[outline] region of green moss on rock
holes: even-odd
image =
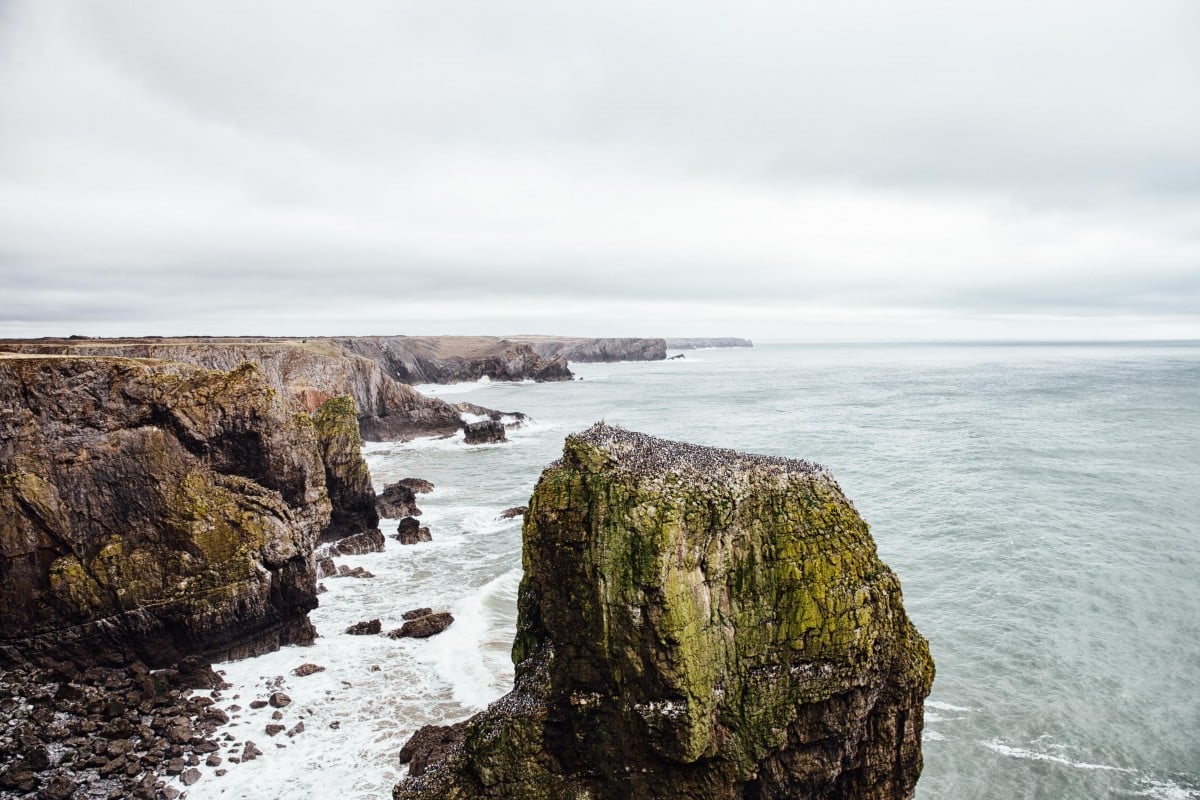
[[[906,619],[897,577],[879,560],[869,530],[827,471],[813,464],[668,442],[602,425],[567,438],[562,459],[542,473],[526,517],[518,628],[513,652],[518,674],[517,690],[469,723],[461,752],[421,779],[398,785],[396,798],[423,800],[452,789],[463,797],[518,798],[525,789],[516,778],[484,780],[499,765],[521,760],[547,797],[698,798],[756,797],[910,798],[920,769],[921,715],[934,673],[927,645]],[[510,734],[514,719],[537,730],[519,737]],[[521,683],[535,673],[546,676],[536,691]]]

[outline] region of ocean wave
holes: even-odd
[[[1137,770],[1131,768],[1073,760],[1064,756],[1031,750],[1005,744],[997,739],[980,742],[986,748],[1005,756],[1022,759],[1054,763],[1077,769],[1108,771],[1129,774],[1136,774]]]

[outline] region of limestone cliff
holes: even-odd
[[[666,342],[660,338],[598,338],[525,335],[521,336],[505,337],[510,341],[528,344],[540,355],[546,357],[563,357],[569,362],[587,363],[592,362],[649,361],[666,359]]]
[[[259,368],[248,364],[224,373],[176,363],[105,357],[7,356],[0,357],[0,638],[0,662],[45,658],[116,663],[139,659],[152,666],[170,664],[185,656],[236,657],[266,651],[284,643],[310,641],[314,633],[306,613],[317,605],[311,553],[319,535],[329,524],[331,509],[320,437],[309,416],[271,387]]]
[[[395,787],[396,800],[507,798],[526,800],[692,798],[828,798],[887,800],[911,797],[921,768],[922,707],[934,676],[928,646],[905,615],[898,578],[879,560],[867,527],[826,470],[806,462],[754,456],[663,441],[600,424],[567,439],[562,459],[543,471],[526,514],[518,628],[513,654],[518,671],[514,691],[457,729],[422,735],[451,754],[439,761],[425,753],[408,754],[434,764]]]

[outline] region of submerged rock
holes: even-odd
[[[934,674],[927,644],[905,615],[898,578],[879,559],[867,527],[826,470],[810,463],[667,442],[601,424],[567,439],[562,459],[543,471],[524,524],[524,577],[520,588],[515,690],[447,736],[448,755],[395,787],[395,800],[626,798],[692,798],[892,800],[911,797],[921,769],[922,708]]]

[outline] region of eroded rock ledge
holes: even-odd
[[[306,613],[317,605],[312,551],[319,538],[334,539],[377,531],[373,491],[360,454],[355,405],[349,398],[331,400],[314,419],[275,389],[252,363],[224,373],[176,363],[106,357],[0,356],[0,608],[0,664],[30,660],[166,666],[186,657],[237,658],[312,639],[314,632]]]
[[[524,529],[524,571],[513,655],[517,666],[515,690],[460,727],[424,737],[441,748],[432,756],[417,745],[406,752],[425,772],[402,782],[393,790],[396,800],[623,798],[832,798],[882,800],[911,797],[920,772],[923,705],[935,672],[926,643],[905,615],[898,578],[879,559],[867,527],[827,471],[813,464],[668,442],[600,424],[567,439],[562,459],[545,470],[533,494]]]

